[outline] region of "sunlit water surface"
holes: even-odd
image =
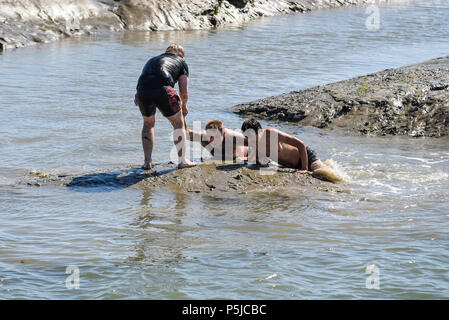
[[[0,298],[106,298],[197,299],[219,298],[242,299],[358,298],[449,298],[449,204],[449,142],[447,138],[371,137],[352,135],[336,131],[269,123],[299,137],[316,150],[321,159],[332,159],[348,175],[348,181],[339,186],[342,192],[311,191],[247,195],[233,200],[165,190],[150,191],[136,185],[87,189],[50,186],[35,187],[16,183],[33,170],[56,174],[82,175],[89,172],[125,169],[143,164],[140,140],[141,116],[132,101],[137,78],[147,59],[162,52],[171,41],[184,44],[191,73],[188,123],[220,118],[228,128],[239,128],[243,119],[225,110],[235,104],[449,54],[448,23],[449,3],[445,1],[422,1],[391,4],[380,7],[380,29],[371,31],[365,28],[366,13],[363,7],[321,11],[262,19],[242,27],[208,31],[127,33],[77,39],[0,53]],[[158,113],[154,162],[167,161],[172,146],[170,124]],[[71,265],[79,267],[80,289],[66,289],[66,268]],[[370,283],[365,267],[373,264],[379,268],[379,289],[369,289]]]

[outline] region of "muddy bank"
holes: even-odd
[[[309,174],[295,174],[293,169],[274,167],[269,171],[260,171],[258,166],[248,166],[237,164],[215,163],[204,163],[195,167],[181,170],[177,170],[175,164],[158,164],[150,171],[134,168],[120,169],[111,171],[93,172],[79,175],[48,173],[40,171],[30,171],[27,176],[20,180],[18,184],[37,187],[44,186],[54,186],[65,187],[82,192],[103,192],[126,188],[134,185],[140,188],[155,190],[166,188],[179,192],[198,193],[220,197],[226,196],[233,197],[241,196],[250,192],[281,192],[286,189],[303,190],[339,191],[342,185],[333,184],[319,179],[320,177]]]
[[[437,137],[449,135],[449,56],[407,66],[383,71],[351,79],[262,99],[249,103],[233,106],[232,111],[244,117],[254,117],[259,119],[284,121],[305,126],[313,126],[321,128],[340,128],[365,134],[382,135],[408,135],[416,137],[422,136]]]
[[[0,0],[0,51],[15,48],[27,46],[39,43],[46,43],[72,36],[89,34],[96,30],[113,30],[117,31],[122,29],[122,25],[120,19],[110,11],[111,5],[106,3],[89,0],[80,0],[76,1],[66,0],[26,0],[22,1],[6,0]]]
[[[95,33],[104,30],[118,31],[123,30],[139,30],[143,31],[207,29],[224,26],[231,24],[241,24],[258,17],[297,12],[305,12],[318,9],[363,4],[375,3],[375,0],[226,0],[168,0],[164,1],[154,0],[46,0],[0,0],[0,51],[41,43],[51,42],[66,37]],[[385,0],[379,0],[376,2],[385,2]]]

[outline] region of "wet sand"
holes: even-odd
[[[104,189],[122,189],[133,185],[142,189],[152,190],[164,188],[169,188],[175,191],[184,192],[200,193],[205,195],[234,198],[253,192],[264,192],[269,193],[274,192],[287,193],[293,188],[298,192],[305,190],[336,191],[340,187],[329,182],[321,180],[319,176],[311,173],[303,174],[296,174],[293,169],[272,166],[268,168],[261,168],[255,165],[246,165],[221,162],[215,163],[213,161],[200,164],[195,167],[178,170],[174,163],[164,163],[156,164],[152,170],[145,170],[131,166],[128,168],[105,171],[89,172],[82,175],[48,173],[36,170],[29,172],[27,176],[20,180],[19,184],[31,186],[61,186],[80,191],[92,191]]]

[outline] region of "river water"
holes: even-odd
[[[227,111],[227,107],[259,98],[426,60],[449,54],[448,23],[449,5],[448,1],[408,1],[379,6],[380,29],[368,30],[365,24],[367,16],[364,7],[338,9],[260,19],[245,26],[206,31],[133,33],[120,33],[85,37],[0,53],[0,298],[88,299],[107,298],[195,299],[223,298],[238,299],[363,298],[449,298],[449,165],[449,142],[448,138],[370,137],[348,134],[344,132],[263,122],[298,136],[315,150],[322,160],[331,159],[348,176],[338,192],[317,191],[244,195],[236,199],[224,199],[168,190],[152,191],[136,185],[84,189],[50,186],[37,187],[19,183],[33,170],[54,174],[82,175],[88,172],[121,170],[142,165],[143,157],[140,142],[141,116],[132,101],[137,78],[147,59],[162,52],[171,41],[184,45],[191,74],[188,122],[221,119],[228,128],[239,128],[243,119]],[[154,162],[167,161],[172,146],[169,122],[158,113]],[[79,270],[79,290],[66,285],[71,280],[72,270]],[[375,265],[372,273],[365,273],[370,265]]]

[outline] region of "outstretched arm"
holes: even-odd
[[[204,148],[208,143],[206,133],[206,131],[204,130],[197,131],[191,130],[190,129],[187,125],[187,123],[185,123],[185,127],[187,136],[190,141],[196,141],[201,143]]]

